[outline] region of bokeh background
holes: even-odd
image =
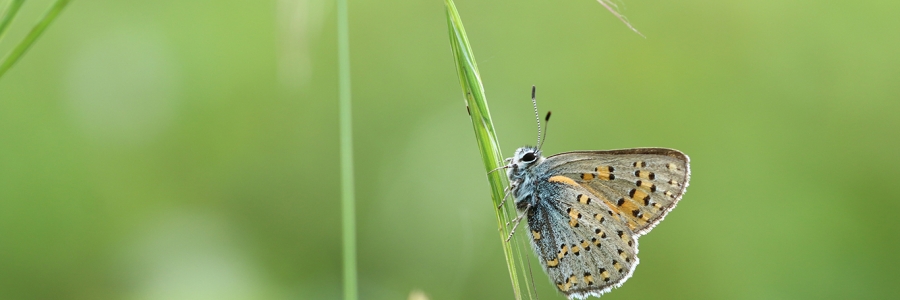
[[[74,0],[17,65],[0,80],[0,299],[339,299],[341,291],[335,4],[324,0],[233,1],[142,1]],[[536,128],[528,93],[537,84],[539,107],[555,112],[544,152],[653,146],[677,148],[692,156],[691,187],[678,207],[655,231],[641,238],[641,263],[632,279],[603,299],[899,299],[900,199],[894,190],[900,183],[900,1],[623,1],[619,6],[646,38],[636,35],[593,0],[549,1],[456,1],[476,55],[504,154],[535,141]],[[362,299],[405,299],[411,294],[425,294],[431,299],[510,299],[512,295],[487,185],[450,52],[443,1],[350,1],[350,14],[360,293]],[[5,54],[51,4],[48,0],[28,1],[0,49]],[[562,299],[533,260],[535,280],[541,299]]]

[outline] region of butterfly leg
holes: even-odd
[[[501,209],[505,203],[506,200],[509,196],[511,194],[512,188],[511,186],[508,186],[505,190],[504,196],[497,208],[497,209]]]
[[[503,162],[498,162],[498,164],[502,163],[503,165],[503,166],[496,168],[488,172],[488,174],[490,174],[498,170],[502,169],[506,169],[510,167],[510,163],[512,160],[512,158],[507,158],[502,161]]]
[[[527,213],[531,206],[529,203],[525,208],[523,212],[513,220],[511,222],[515,223],[514,224],[512,229],[509,234],[509,235],[506,240],[508,242],[512,237],[521,220]]]
[[[487,173],[490,174],[494,172],[502,169],[505,169],[509,168],[509,165],[506,165],[499,167],[492,170]]]
[[[504,205],[506,200],[514,189],[519,186],[520,181],[514,181],[510,182],[509,186],[506,187],[504,196],[497,208],[497,209],[501,209],[503,205]],[[507,226],[509,225],[508,223]]]

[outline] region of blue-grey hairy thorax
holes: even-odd
[[[684,193],[688,184],[690,173],[688,156],[676,150],[661,148],[642,148],[600,151],[579,151],[563,153],[544,158],[538,148],[528,146],[517,149],[513,157],[507,159],[507,174],[510,184],[508,191],[515,200],[516,209],[526,217],[531,243],[544,269],[557,288],[569,298],[585,299],[589,296],[599,296],[624,283],[633,273],[638,263],[638,237],[648,232],[673,209]]]
[[[541,151],[533,147],[523,147],[518,149],[511,161],[510,167],[507,170],[507,175],[511,183],[514,182],[517,184],[511,185],[513,196],[516,200],[517,208],[522,209],[528,204],[534,205],[534,198],[531,194],[537,191],[533,188],[534,183],[536,167],[532,167],[539,165],[545,158],[541,156]]]

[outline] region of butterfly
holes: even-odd
[[[690,175],[689,157],[678,150],[662,148],[641,148],[599,151],[574,151],[543,157],[539,147],[526,146],[517,149],[513,157],[507,159],[505,167],[510,184],[507,191],[515,200],[515,206],[521,215],[515,219],[516,224],[525,216],[532,246],[544,269],[558,289],[570,299],[583,299],[589,296],[599,296],[622,285],[633,273],[638,263],[638,238],[651,230],[676,206],[688,186]]]

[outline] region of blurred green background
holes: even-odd
[[[0,80],[0,299],[337,299],[341,296],[335,4],[322,0],[236,1],[140,1],[74,0],[16,66]],[[636,35],[593,0],[551,1],[456,1],[478,61],[504,154],[535,141],[536,128],[528,93],[537,84],[540,109],[555,112],[544,152],[655,146],[680,149],[692,157],[692,185],[677,209],[641,242],[641,263],[633,278],[603,299],[899,299],[900,199],[892,191],[900,177],[900,1],[624,1],[624,13],[647,38]],[[360,292],[362,299],[403,299],[419,291],[434,299],[510,299],[512,295],[487,185],[450,52],[443,1],[350,1],[350,13]],[[0,49],[5,54],[26,32],[52,1],[37,0],[26,3]],[[562,299],[533,260],[535,280],[541,299]]]

